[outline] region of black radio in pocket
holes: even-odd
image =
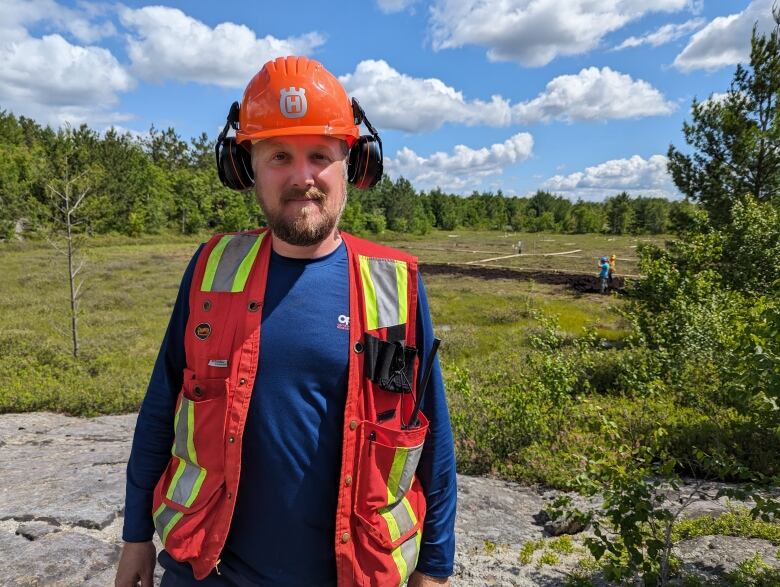
[[[416,348],[405,345],[403,341],[388,342],[366,333],[364,337],[365,356],[364,363],[364,376],[376,383],[383,389],[393,392],[402,393],[410,393],[412,389],[412,382],[414,370],[414,363],[417,352]]]

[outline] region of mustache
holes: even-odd
[[[291,188],[283,192],[281,198],[284,203],[289,201],[301,199],[303,198],[317,202],[321,202],[326,199],[326,194],[314,186],[307,189]]]

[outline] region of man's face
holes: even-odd
[[[346,173],[346,144],[338,138],[316,135],[300,135],[269,138],[252,145],[252,164],[254,172],[257,198],[272,231],[280,239],[290,244],[300,246],[311,246],[324,240],[336,227],[346,203],[347,184]]]

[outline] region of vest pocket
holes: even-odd
[[[421,529],[425,511],[425,500],[420,486],[415,477],[415,472],[422,452],[424,440],[428,425],[423,416],[421,427],[411,430],[394,430],[366,420],[360,424],[360,438],[354,513],[366,532],[385,549],[394,550]]]
[[[213,379],[195,379],[188,376],[192,371],[186,370],[184,386],[178,398],[174,421],[175,437],[171,452],[172,456],[166,469],[155,488],[154,501],[155,524],[162,538],[168,534],[176,522],[170,525],[157,523],[160,516],[180,519],[201,509],[210,502],[212,497],[224,484],[224,431],[227,400],[228,380],[223,378]]]

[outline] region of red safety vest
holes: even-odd
[[[425,496],[415,474],[428,425],[422,414],[419,427],[406,428],[416,395],[418,360],[411,348],[415,345],[417,297],[417,260],[413,256],[342,233],[348,254],[349,276],[350,339],[347,394],[344,413],[341,470],[334,541],[339,586],[386,586],[403,584],[416,566],[426,508]],[[175,438],[171,459],[154,492],[152,519],[165,548],[175,560],[190,562],[197,580],[206,577],[218,564],[232,518],[241,469],[242,437],[259,359],[262,309],[272,242],[265,229],[247,232],[217,235],[207,243],[198,258],[189,295],[189,316],[185,338],[186,367],[174,417]]]

